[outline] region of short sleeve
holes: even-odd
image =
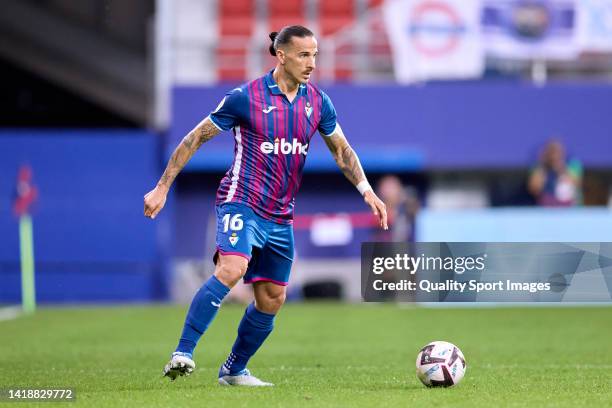
[[[245,108],[246,102],[246,96],[241,88],[236,88],[226,94],[214,111],[210,113],[209,118],[216,127],[223,131],[228,130],[236,126],[240,123],[240,119]]]
[[[336,129],[337,123],[337,116],[336,111],[331,100],[327,94],[321,92],[322,96],[322,106],[321,119],[318,128],[319,132],[324,136],[331,136]]]

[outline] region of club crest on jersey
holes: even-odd
[[[308,119],[309,118],[312,112],[312,108],[309,102],[308,101],[305,108],[305,112]]]
[[[234,234],[233,232],[229,238],[229,241],[232,246],[232,247],[236,247],[235,246],[239,240],[239,238],[236,234],[235,231]]]

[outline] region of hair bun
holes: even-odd
[[[269,47],[269,51],[272,56],[276,56],[275,41],[279,33],[280,32],[270,32],[269,37],[272,42]]]

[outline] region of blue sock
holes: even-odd
[[[238,336],[224,365],[228,369],[232,375],[237,373],[246,368],[247,363],[263,343],[273,329],[275,315],[258,311],[252,302],[247,308],[238,328]]]
[[[195,295],[190,306],[184,325],[183,331],[178,345],[175,351],[187,353],[192,355],[198,341],[215,317],[223,299],[229,293],[230,289],[221,282],[213,275],[208,280]]]

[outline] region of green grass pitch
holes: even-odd
[[[185,308],[173,306],[127,306],[103,308],[42,309],[37,314],[0,323],[0,387],[75,387],[78,402],[58,405],[89,407],[337,407],[612,407],[612,308],[598,307],[557,308],[431,309],[387,305],[307,304],[287,304],[277,319],[275,331],[249,365],[255,375],[277,384],[269,389],[223,388],[216,384],[216,371],[229,351],[244,307],[226,304],[196,350],[195,359],[198,367],[192,376],[171,382],[161,377],[161,370],[174,346],[182,326]],[[427,389],[420,384],[414,374],[414,362],[419,349],[431,340],[447,340],[459,346],[465,354],[468,365],[466,376],[458,386],[447,389]]]

